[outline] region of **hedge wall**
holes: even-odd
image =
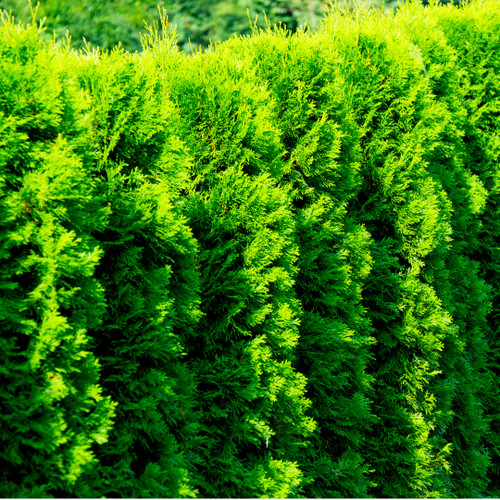
[[[99,326],[106,307],[103,287],[96,275],[96,269],[104,253],[91,233],[105,226],[108,210],[100,198],[92,195],[96,184],[91,176],[92,164],[86,152],[89,137],[86,116],[90,107],[72,75],[66,72],[65,58],[40,43],[37,31],[16,26],[3,16],[3,27],[0,33],[0,108],[1,148],[0,152],[1,302],[0,314],[1,328],[1,472],[0,489],[2,496],[43,496],[65,493],[77,483],[86,469],[99,466],[91,448],[94,444],[106,442],[113,424],[114,405],[100,384],[100,362],[92,351],[91,331]]]
[[[3,13],[0,28],[0,249],[1,399],[0,491],[4,497],[479,497],[500,495],[499,347],[500,297],[500,126],[499,122],[500,18],[494,0],[477,0],[459,7],[405,3],[396,13],[332,11],[317,31],[292,33],[275,26],[186,57],[170,36],[154,25],[144,37],[142,53],[74,51],[63,41],[47,41],[35,24],[21,27]]]

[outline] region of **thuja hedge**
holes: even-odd
[[[4,13],[0,30],[0,246],[1,404],[0,493],[5,497],[464,497],[497,496],[500,482],[499,362],[500,280],[500,123],[500,16],[495,2],[486,0],[455,7],[405,4],[394,14],[332,11],[317,31],[292,34],[275,26],[186,57],[171,38],[154,27],[144,36],[142,53],[74,51],[63,41],[50,41],[36,25],[21,26]]]

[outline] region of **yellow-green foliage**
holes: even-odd
[[[0,491],[4,496],[253,497],[479,497],[498,493],[499,475],[499,258],[500,134],[499,130],[500,16],[493,0],[478,0],[459,7],[408,3],[393,13],[333,10],[317,30],[292,33],[278,26],[187,56],[181,53],[170,36],[153,27],[142,37],[143,53],[75,51],[44,39],[34,26],[20,27],[4,15],[0,29],[0,320],[1,369]]]
[[[103,227],[108,209],[93,195],[94,183],[88,172],[89,166],[83,146],[89,138],[86,116],[88,105],[74,81],[66,73],[64,57],[40,42],[36,29],[15,27],[4,15],[0,39],[0,124],[1,134],[0,173],[0,257],[1,393],[1,492],[3,496],[42,496],[70,490],[85,471],[98,465],[91,449],[94,443],[106,442],[112,424],[113,404],[99,385],[99,362],[93,354],[88,331],[99,325],[105,306],[103,288],[94,275],[102,253],[92,235],[94,228]]]

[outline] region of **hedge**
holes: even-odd
[[[92,451],[92,444],[106,442],[113,423],[114,404],[99,384],[100,362],[92,352],[90,331],[99,325],[105,306],[103,288],[96,276],[96,268],[103,253],[91,232],[105,225],[108,209],[93,193],[96,184],[88,174],[90,166],[85,150],[89,138],[86,116],[88,104],[70,75],[66,74],[65,59],[39,41],[39,34],[35,28],[21,29],[4,16],[1,37],[0,89],[1,147],[0,157],[1,269],[1,390],[2,400],[1,423],[1,496],[43,496],[65,492],[74,487],[85,471],[99,465]]]
[[[492,0],[475,1],[460,6],[407,3],[394,13],[332,10],[318,30],[292,33],[276,25],[187,56],[180,52],[165,25],[149,27],[141,53],[74,51],[63,41],[49,41],[35,25],[20,26],[4,13],[0,30],[1,252],[2,438],[0,490],[4,496],[151,497],[477,497],[498,495],[500,464],[498,371],[499,367],[499,138],[498,109],[500,17]]]
[[[194,452],[190,444],[197,436],[197,420],[193,413],[195,381],[184,360],[186,343],[199,318],[199,281],[196,271],[197,245],[182,213],[179,194],[185,182],[184,172],[189,162],[183,143],[175,134],[177,112],[161,89],[152,65],[119,51],[108,54],[89,53],[74,63],[75,75],[91,103],[91,139],[88,144],[93,160],[98,194],[110,211],[106,226],[100,231],[92,231],[104,253],[95,274],[104,289],[107,306],[101,325],[92,331],[94,351],[103,364],[101,383],[117,404],[116,422],[109,441],[96,451],[102,466],[82,482],[78,496],[172,497],[194,496],[196,489],[189,479],[188,456]]]

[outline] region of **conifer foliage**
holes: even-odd
[[[487,318],[488,324],[487,337],[489,353],[487,367],[491,377],[489,384],[478,389],[483,391],[483,401],[476,404],[486,411],[486,417],[490,424],[488,443],[491,451],[490,488],[493,495],[499,495],[500,473],[500,417],[499,408],[500,394],[498,382],[500,371],[500,251],[499,247],[500,235],[500,120],[498,111],[500,103],[500,57],[498,49],[500,42],[499,28],[500,16],[496,4],[472,4],[457,12],[446,9],[437,9],[436,16],[438,24],[444,32],[448,42],[456,50],[457,66],[461,70],[460,91],[467,114],[464,126],[464,138],[471,172],[480,179],[485,189],[486,198],[485,209],[481,212],[480,224],[477,234],[477,243],[467,248],[468,252],[478,263],[478,273],[490,287],[489,292],[492,308]],[[467,366],[472,373],[477,372],[478,366],[484,370],[484,346],[473,361],[476,366]],[[471,408],[470,422],[477,425],[477,408]],[[477,450],[470,449],[470,460],[477,462]],[[474,334],[473,342],[478,343],[478,335]],[[464,292],[470,297],[471,289]],[[477,434],[484,429],[476,429]],[[475,381],[477,386],[482,381]]]
[[[109,442],[98,450],[101,468],[82,484],[82,496],[173,497],[194,496],[196,491],[189,480],[190,440],[195,438],[196,424],[192,407],[194,379],[182,359],[185,352],[185,343],[198,319],[198,278],[195,270],[196,244],[178,205],[178,195],[189,160],[181,140],[172,133],[177,116],[173,107],[160,88],[152,66],[129,55],[115,51],[105,55],[90,54],[79,63],[77,74],[92,103],[92,139],[90,143],[96,172],[98,193],[110,210],[106,226],[93,234],[105,252],[95,273],[104,289],[107,306],[101,325],[92,331],[94,350],[103,364],[102,383],[118,404],[115,424]]]
[[[339,61],[360,132],[362,189],[360,195],[351,199],[348,210],[357,222],[363,223],[375,242],[371,245],[372,269],[363,292],[363,302],[368,312],[376,341],[369,370],[374,378],[372,398],[377,424],[367,436],[367,460],[375,470],[376,495],[385,497],[438,496],[445,493],[435,479],[446,466],[446,449],[435,449],[433,436],[436,402],[431,386],[439,371],[440,353],[444,339],[451,334],[451,318],[440,302],[432,285],[423,276],[422,270],[434,251],[439,252],[446,246],[450,234],[448,206],[439,182],[431,177],[425,155],[425,145],[433,130],[428,130],[426,113],[432,112],[432,104],[418,57],[412,56],[412,45],[380,15],[365,16],[360,13],[356,19],[346,19],[338,15],[328,18],[324,30],[339,49]]]
[[[198,269],[200,274],[202,319],[188,349],[189,366],[199,377],[198,394],[204,443],[203,460],[199,469],[202,494],[212,496],[259,496],[282,497],[298,494],[302,474],[295,461],[304,439],[314,427],[312,419],[304,413],[311,404],[304,396],[306,378],[294,369],[293,364],[298,337],[299,306],[293,289],[297,273],[297,247],[289,194],[278,186],[276,180],[282,176],[281,145],[267,106],[269,96],[256,85],[249,74],[233,61],[230,53],[216,53],[187,60],[173,70],[169,88],[183,118],[184,137],[193,156],[192,179],[186,207],[189,223],[199,244]]]
[[[1,142],[0,163],[1,299],[0,312],[1,338],[1,408],[0,495],[5,496],[45,496],[71,490],[82,473],[98,464],[92,452],[92,445],[106,442],[111,425],[114,406],[100,384],[100,364],[91,351],[88,331],[99,324],[105,305],[102,286],[93,274],[103,253],[92,236],[93,229],[103,227],[107,212],[94,193],[94,184],[88,173],[84,146],[88,140],[87,128],[79,125],[88,109],[77,88],[65,74],[63,57],[41,42],[36,29],[21,29],[2,16],[3,27],[0,33],[0,114]]]
[[[493,0],[476,0],[459,7],[406,3],[396,13],[332,11],[318,30],[292,33],[274,26],[188,56],[180,52],[171,36],[153,26],[143,38],[143,53],[72,51],[67,43],[50,42],[35,25],[19,26],[3,13],[0,28],[0,493],[7,497],[478,497],[498,494],[500,445],[499,402],[499,154],[500,17]]]
[[[460,70],[459,59],[447,32],[439,30],[438,17],[431,11],[405,8],[398,18],[415,45],[419,47],[429,83],[436,98],[435,111],[441,120],[434,120],[436,135],[429,144],[427,157],[434,176],[441,182],[452,207],[450,222],[453,234],[448,255],[441,263],[434,258],[425,275],[432,281],[443,304],[454,319],[455,333],[445,341],[440,374],[435,389],[440,410],[439,440],[451,442],[450,468],[454,471],[449,495],[476,497],[485,489],[488,458],[486,451],[486,424],[482,402],[489,389],[484,373],[487,363],[487,333],[486,316],[489,310],[490,290],[481,275],[477,250],[482,246],[481,228],[488,191],[478,174],[472,157],[473,151],[462,138],[469,134],[468,115],[462,94],[456,90],[463,88],[463,74]]]
[[[276,29],[254,38],[248,49],[248,66],[258,66],[257,77],[267,83],[276,102],[275,119],[282,132],[281,138],[285,149],[286,172],[284,179],[293,194],[293,205],[299,248],[299,270],[296,289],[304,311],[300,326],[296,366],[308,379],[308,395],[312,402],[311,415],[318,423],[309,445],[300,458],[308,486],[305,491],[308,497],[366,496],[368,490],[367,467],[362,455],[365,431],[373,422],[367,392],[371,381],[365,370],[369,356],[370,328],[360,304],[360,290],[370,268],[369,235],[365,230],[348,218],[346,202],[358,192],[360,186],[359,165],[359,135],[348,110],[344,105],[345,93],[342,79],[325,48],[325,40],[292,36],[284,30]]]

